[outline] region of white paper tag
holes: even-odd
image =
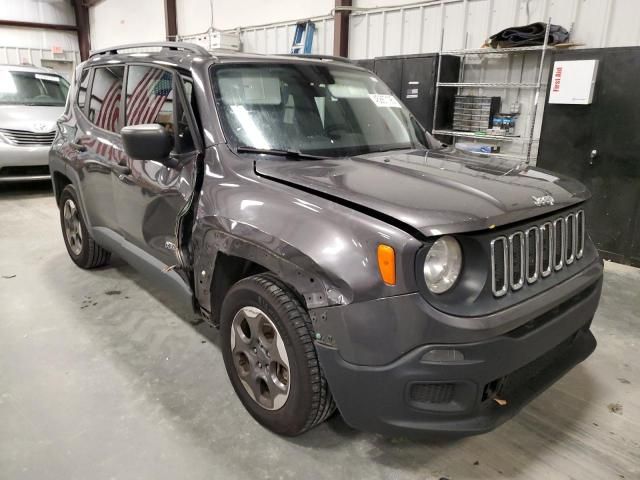
[[[401,108],[400,104],[395,97],[391,95],[377,94],[369,94],[370,99],[372,100],[377,107],[396,108]]]

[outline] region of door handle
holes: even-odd
[[[598,155],[598,151],[595,149],[594,149],[590,152],[589,161],[589,165],[592,166],[593,166],[594,162]]]
[[[119,176],[125,176],[130,174],[131,170],[129,166],[125,165],[124,166],[118,165],[112,165],[111,167],[114,172]]]
[[[87,147],[84,145],[80,143],[77,143],[69,142],[69,146],[75,150],[79,152],[85,152],[87,151]]]

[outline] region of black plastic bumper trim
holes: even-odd
[[[533,330],[512,335],[506,334],[475,343],[424,345],[411,351],[390,364],[379,366],[363,366],[347,363],[336,349],[316,344],[322,366],[339,409],[345,421],[357,429],[385,434],[424,437],[436,434],[460,436],[481,433],[491,430],[509,418],[573,367],[588,357],[595,350],[596,342],[589,329],[600,295],[599,282],[596,288],[589,288],[578,302],[568,302],[563,309],[554,310],[554,318],[548,319]],[[451,383],[457,386],[450,403],[423,408],[410,398],[410,388],[415,382]],[[463,361],[442,364],[421,362],[423,355],[433,348],[441,349],[454,348],[465,356]],[[520,388],[505,388],[507,405],[501,406],[492,400],[493,394],[500,394],[499,388],[488,398],[483,398],[486,386],[493,383],[498,387],[516,385]]]

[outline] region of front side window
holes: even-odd
[[[120,66],[113,67],[99,67],[95,69],[91,90],[88,116],[90,121],[100,128],[113,132],[118,132],[118,128],[120,113],[120,104],[123,85],[124,67]]]
[[[63,78],[56,74],[24,71],[18,71],[0,70],[0,104],[25,105],[50,106],[64,106],[69,86],[68,82]]]
[[[249,147],[257,149],[286,150],[322,156],[342,156],[397,149],[419,148],[426,145],[423,132],[407,110],[378,78],[367,72],[336,65],[300,64],[235,64],[217,66],[212,71],[216,102],[227,138],[238,147]]]
[[[129,67],[127,86],[126,109],[126,125],[133,125],[159,123],[171,132],[175,132],[173,115],[174,109],[173,74],[168,71],[151,67],[133,65]]]
[[[174,91],[174,74],[168,71],[152,67],[133,65],[129,67],[127,82],[126,111],[126,125],[153,124],[160,124],[174,136],[174,152],[179,153],[186,153],[194,150],[194,143],[188,120],[189,113],[188,106],[183,105]],[[192,84],[190,78],[182,77],[187,103],[192,101]]]

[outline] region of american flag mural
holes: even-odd
[[[96,69],[90,98],[89,111],[89,117],[96,126],[109,131],[116,132],[120,113],[120,101],[122,97],[124,68],[120,67],[115,67],[111,68],[102,68]],[[88,147],[93,147],[98,155],[105,155],[112,159],[113,155],[112,149],[106,144],[97,141],[94,139],[86,143]]]
[[[95,125],[106,130],[115,132],[117,128],[123,84],[124,69],[121,66],[116,68],[102,68],[96,69],[90,100],[89,117]]]
[[[120,108],[120,103],[122,92],[122,80],[118,78],[114,77],[114,81],[107,91],[96,119],[93,122],[99,127],[109,131],[116,132],[118,121]]]
[[[170,108],[167,114],[166,118],[157,118],[168,100],[170,103],[166,106],[171,108],[172,84],[172,74],[163,70],[141,67],[130,67],[129,74],[126,105],[126,110],[127,114],[126,125],[132,125],[150,123],[162,123],[171,122],[172,109]],[[134,86],[133,90],[130,89]]]
[[[172,74],[161,69],[138,66],[130,66],[127,81],[126,114],[125,125],[133,125],[151,123],[159,123],[166,126],[172,123],[172,114],[173,110],[172,99]],[[90,118],[95,125],[108,131],[117,132],[120,113],[120,104],[123,88],[122,68],[115,69],[99,68],[96,72],[92,89],[90,109]],[[112,160],[121,161],[123,153],[114,150],[110,145],[94,141],[86,144],[95,148],[97,154],[107,156]]]

